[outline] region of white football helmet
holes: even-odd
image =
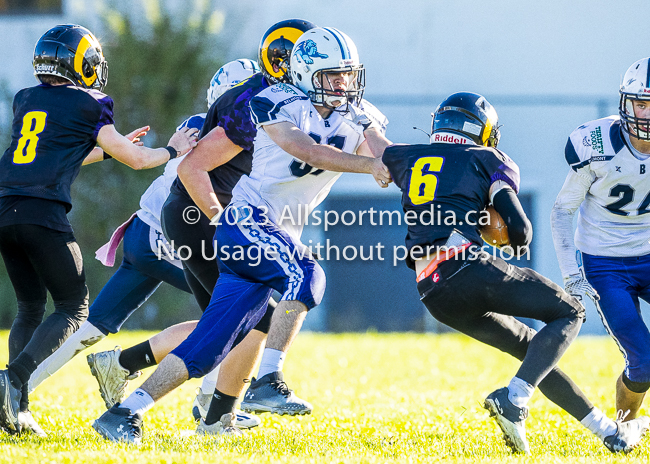
[[[238,59],[225,64],[218,70],[212,78],[207,93],[207,100],[208,108],[227,90],[233,86],[241,82],[260,71],[257,62],[249,59]]]
[[[650,140],[650,119],[638,118],[634,115],[633,100],[646,100],[650,102],[650,58],[644,58],[634,63],[626,72],[623,78],[620,88],[620,93],[619,114],[621,118],[623,128],[629,135],[644,140]]]
[[[323,28],[319,27],[306,31],[296,42],[291,53],[290,64],[290,70],[293,84],[304,92],[315,105],[319,105],[342,112],[347,112],[350,103],[361,101],[365,85],[365,72],[363,66],[359,61],[357,49],[354,43],[348,36],[334,28]],[[325,88],[325,84],[328,79],[327,73],[346,73],[350,73],[350,80],[346,92],[336,92]],[[327,85],[331,90],[331,82]]]

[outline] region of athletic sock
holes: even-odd
[[[212,425],[221,419],[222,415],[234,412],[235,404],[238,398],[221,393],[218,389],[215,388],[208,412],[207,412],[205,420],[206,425]]]
[[[76,332],[73,333],[58,349],[42,362],[38,366],[36,370],[31,375],[29,381],[29,391],[32,392],[45,380],[56,372],[79,353],[89,347],[95,344],[106,336],[102,331],[87,321],[85,321]]]
[[[602,440],[609,436],[613,435],[618,431],[618,427],[614,421],[610,419],[601,411],[597,408],[593,408],[589,414],[585,418],[580,421],[585,427]]]
[[[219,365],[203,377],[201,388],[202,394],[209,394],[215,390],[220,368],[220,363]]]
[[[258,375],[258,379],[263,377],[268,374],[273,372],[282,371],[286,353],[282,351],[269,348],[265,348],[261,361],[259,370]]]
[[[528,402],[531,398],[535,390],[535,388],[527,382],[517,377],[513,377],[508,386],[508,398],[512,404],[520,408],[526,406]]]
[[[154,406],[155,403],[153,399],[147,392],[140,388],[137,388],[119,407],[130,409],[133,414],[139,413],[141,416]]]
[[[29,410],[29,387],[28,383],[24,383],[22,387],[22,393],[20,401],[20,406],[19,408],[20,412],[25,412]]]
[[[10,381],[15,388],[21,390],[24,384],[28,383],[31,373],[36,370],[37,366],[36,362],[26,352],[21,352],[16,358],[8,367],[8,373]]]
[[[133,374],[138,371],[157,364],[149,342],[148,340],[125,350],[121,352],[119,359],[119,364]]]

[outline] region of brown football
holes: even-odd
[[[499,247],[509,245],[510,241],[509,239],[507,226],[500,214],[496,211],[492,205],[489,205],[485,210],[489,215],[489,223],[482,226],[480,230],[483,239],[488,245]],[[484,213],[481,214],[481,220],[484,216]]]

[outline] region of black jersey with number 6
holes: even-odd
[[[96,145],[96,137],[101,127],[113,123],[113,102],[110,97],[100,92],[70,85],[54,86],[44,84],[18,91],[14,99],[11,145],[0,159],[0,197],[28,197],[56,201],[64,204],[67,213],[71,208],[70,188],[79,171],[84,159]]]
[[[430,145],[394,145],[387,148],[383,155],[383,161],[388,168],[395,183],[402,190],[402,204],[408,228],[406,245],[409,250],[418,245],[425,251],[412,250],[412,256],[416,258],[426,254],[426,247],[442,245],[454,229],[458,229],[464,236],[478,244],[482,244],[478,222],[481,212],[489,203],[489,188],[495,181],[503,180],[518,193],[519,187],[519,168],[506,154],[494,148],[472,145],[434,143]],[[412,261],[406,260],[409,266],[413,265]]]

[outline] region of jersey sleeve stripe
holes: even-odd
[[[261,96],[257,96],[252,99],[250,103],[251,113],[256,125],[262,124],[266,122],[272,121],[277,119],[277,115],[283,106],[298,100],[308,100],[309,97],[297,95],[277,103],[273,103],[270,99]]]
[[[621,131],[621,122],[617,121],[610,126],[610,140],[615,153],[619,152],[623,149],[625,145]]]
[[[349,59],[351,58],[350,53],[347,47],[342,41],[338,33],[334,30],[330,28],[323,28],[326,30],[330,32],[336,39],[338,43],[339,47],[342,52],[342,57],[345,61],[345,59]]]
[[[565,158],[567,162],[572,168],[575,171],[584,165],[584,163],[580,163],[580,159],[578,155],[572,142],[571,138],[569,138],[566,145],[565,150]],[[588,161],[585,163],[587,164],[590,162]],[[578,167],[575,165],[581,165]]]

